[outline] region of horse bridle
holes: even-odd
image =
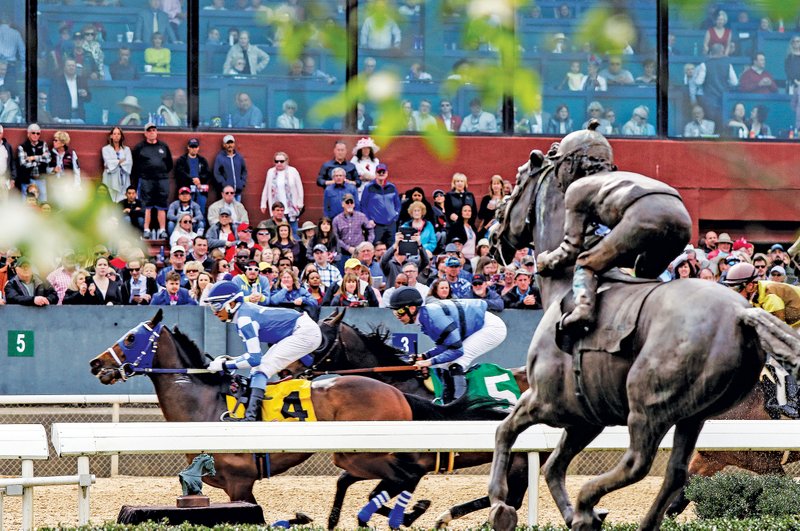
[[[187,374],[210,373],[209,369],[193,368],[152,368],[153,363],[158,347],[158,340],[164,325],[160,323],[151,328],[148,322],[143,322],[127,332],[105,351],[119,366],[113,369],[119,371],[121,380],[125,381],[130,377],[140,374]],[[115,346],[119,348],[126,360],[130,357],[137,356],[133,362],[123,362],[114,350]],[[130,335],[134,335],[133,344],[129,346],[125,346],[125,340]]]
[[[540,166],[535,173],[527,175],[529,179],[538,173],[538,178],[534,187],[533,196],[533,200],[526,213],[525,225],[528,230],[530,227],[530,214],[535,205],[535,200],[543,183],[548,171],[555,169],[555,165],[551,164]],[[511,248],[516,248],[516,246],[510,241],[506,235],[506,231],[502,231],[499,235],[499,239]],[[502,252],[500,252],[500,258],[503,262],[503,266],[507,267],[508,265]],[[505,222],[510,223],[508,214],[507,212]],[[509,201],[514,199],[513,194]]]
[[[329,360],[337,348],[344,348],[341,331],[341,326],[337,326],[336,331],[336,336],[333,341],[330,341],[327,346],[323,346],[320,359],[301,373],[304,375],[309,375],[318,370],[319,366]]]

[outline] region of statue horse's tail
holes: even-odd
[[[800,377],[800,337],[791,328],[778,318],[759,308],[746,308],[741,311],[738,316],[741,323],[750,328],[756,333],[760,347],[766,352],[770,354],[797,378]]]

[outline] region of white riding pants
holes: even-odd
[[[262,358],[260,363],[252,372],[260,372],[266,375],[268,379],[274,376],[293,362],[312,352],[320,346],[322,342],[321,330],[316,322],[305,312],[297,320],[292,334],[271,346]]]
[[[484,326],[479,330],[468,337],[462,340],[464,354],[459,358],[447,365],[454,363],[459,364],[465,371],[479,357],[500,345],[505,340],[507,333],[507,328],[503,321],[495,314],[487,312],[484,318]]]

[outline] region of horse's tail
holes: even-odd
[[[412,420],[503,420],[508,415],[508,411],[502,409],[495,400],[485,398],[471,398],[466,395],[447,405],[433,404],[429,399],[410,394],[404,393],[412,412]]]
[[[745,308],[738,315],[740,323],[752,329],[756,334],[760,348],[772,356],[796,377],[800,377],[800,338],[791,328],[778,318],[759,308]]]

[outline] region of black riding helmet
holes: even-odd
[[[416,288],[406,286],[398,289],[393,293],[388,304],[389,308],[396,310],[402,308],[413,306],[421,307],[423,303],[423,299],[420,293]]]

